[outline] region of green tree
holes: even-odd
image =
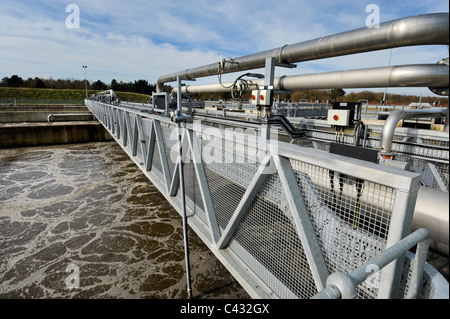
[[[107,88],[106,84],[101,81],[102,80],[98,80],[92,84],[91,89],[96,90],[106,90]]]
[[[44,81],[39,78],[35,78],[35,88],[44,88],[46,87]]]
[[[6,85],[9,87],[20,87],[24,85],[24,80],[20,77],[18,75],[14,75],[10,77],[12,78],[5,78],[4,77],[4,81],[6,79]]]
[[[112,90],[117,91],[118,91],[119,87],[119,85],[116,79],[112,79],[110,86]]]
[[[346,92],[342,89],[332,89],[331,91],[330,98],[333,100],[338,101],[341,97],[345,96]]]

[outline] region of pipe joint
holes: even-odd
[[[342,299],[353,299],[356,297],[357,293],[356,286],[354,282],[350,276],[341,272],[335,272],[328,277],[327,282],[326,280],[327,287],[334,286],[339,290]]]

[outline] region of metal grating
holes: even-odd
[[[168,159],[169,168],[172,176],[175,169],[175,166],[178,152],[177,145],[177,141],[178,141],[176,133],[175,135],[176,129],[175,125],[164,125],[166,126],[161,125],[162,136],[164,144],[167,159]]]
[[[424,186],[447,192],[449,191],[449,163],[435,161],[425,158],[418,157],[400,154],[396,155],[396,159],[409,163],[409,170],[417,173],[422,174],[422,183]]]
[[[184,162],[185,196],[186,194],[187,199],[186,203],[188,207],[195,215],[201,219],[204,224],[208,223],[199,186],[195,171],[193,162],[192,161],[191,150],[189,149],[186,154],[186,158]],[[180,196],[180,192],[179,191],[177,195],[181,200]]]
[[[296,172],[296,176],[325,260],[330,273],[338,271],[347,273],[353,270],[383,250],[389,230],[390,218],[395,191],[391,188],[357,179],[310,164],[298,161],[291,161],[293,167]],[[373,284],[367,289],[363,283],[358,292],[360,298],[372,298],[376,296],[376,290]]]
[[[250,253],[252,258],[244,258],[243,262],[280,298],[308,298],[317,292],[308,262],[307,262],[303,247],[298,235],[288,215],[274,204],[264,199],[264,195],[273,191],[277,191],[278,177],[272,175],[266,182],[241,223],[230,244],[230,250],[239,252],[243,249]]]
[[[204,167],[215,211],[220,228],[225,229],[231,217],[239,203],[252,179],[255,174],[260,163],[257,157],[253,157],[250,162],[245,155],[253,152],[248,148],[240,149],[239,144],[234,141],[227,143],[226,147],[222,147],[222,139],[216,139],[206,134],[200,134],[196,135],[200,142],[199,144],[201,150],[203,167]]]

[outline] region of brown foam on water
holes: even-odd
[[[116,143],[91,143],[91,144],[0,150],[0,287],[0,298],[187,298],[182,227],[180,217]],[[194,296],[205,298],[249,298],[247,294],[191,230],[190,235],[191,271]],[[72,275],[77,274],[69,267],[77,267],[80,285],[73,287]]]

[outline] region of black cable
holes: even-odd
[[[364,130],[365,126],[363,122],[360,120],[359,119],[357,123],[355,126],[353,134],[354,142],[354,146],[358,146],[361,137],[361,131],[364,138]],[[358,134],[357,134],[359,125],[360,127],[361,125],[360,133]]]
[[[222,87],[227,89],[231,88],[231,93],[233,101],[234,100],[240,99],[242,96],[244,92],[246,92],[253,83],[251,80],[247,80],[242,78],[246,76],[252,75],[252,73],[246,73],[240,76],[229,86],[227,86],[223,85],[221,78],[223,73],[223,67],[219,65],[219,73],[218,75],[219,83]],[[238,89],[237,86],[239,80],[242,87],[242,88]]]

